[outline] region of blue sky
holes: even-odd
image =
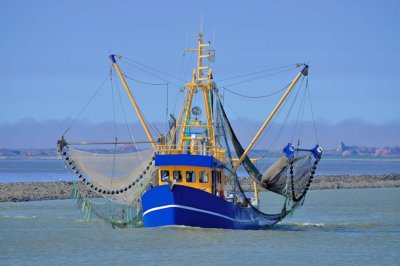
[[[0,31],[1,35],[0,48],[2,52],[0,68],[0,123],[13,123],[23,119],[47,120],[51,119],[62,120],[74,118],[109,72],[109,53],[117,53],[188,80],[191,71],[187,71],[190,55],[182,56],[185,46],[194,46],[202,15],[204,19],[204,29],[216,48],[216,62],[213,66],[215,80],[246,73],[306,61],[310,66],[310,90],[317,119],[332,123],[353,119],[379,124],[389,122],[400,121],[399,103],[400,65],[400,1],[309,1],[76,1],[1,1]],[[152,121],[162,121],[165,116],[165,87],[148,87],[131,84],[133,91],[147,118]],[[226,98],[239,115],[253,120],[262,121],[271,110],[274,100],[254,102],[231,95]],[[276,79],[263,79],[230,88],[242,94],[261,95],[277,90],[288,83],[296,72],[292,72]],[[111,96],[106,90],[85,118],[89,121],[98,122],[112,119],[111,111],[102,107],[108,105]],[[155,78],[121,65],[131,76],[152,82],[161,82]],[[174,110],[174,101],[177,88],[170,85],[170,108]],[[128,115],[135,121],[134,113]]]

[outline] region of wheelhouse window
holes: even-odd
[[[161,170],[160,175],[161,173],[161,181],[164,182],[168,182],[168,180],[170,177],[169,171],[167,170]]]
[[[176,181],[177,182],[182,182],[182,172],[180,171],[173,171],[173,177]]]
[[[186,171],[186,182],[191,183],[195,182],[196,180],[196,176],[194,171]]]
[[[208,183],[208,172],[206,171],[200,171],[199,174],[199,182],[202,183]]]

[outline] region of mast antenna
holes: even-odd
[[[201,16],[200,27],[200,34],[203,34],[204,22],[204,15],[202,12]]]

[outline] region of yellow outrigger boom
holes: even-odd
[[[304,68],[299,72],[291,83],[288,88],[266,120],[257,133],[244,152],[240,158],[236,163],[228,176],[226,176],[225,181],[226,182],[230,179],[240,165],[247,156],[250,151],[259,138],[266,127],[270,122],[282,104],[295,86],[302,75],[307,76],[308,72],[308,65],[304,64]]]
[[[156,146],[146,123],[145,122],[140,110],[131,92],[119,67],[115,59],[115,57],[119,58],[121,56],[114,55],[110,55],[110,58],[112,62],[113,67],[115,68],[121,80],[126,91],[135,110],[141,123],[150,142],[154,150],[156,150]]]

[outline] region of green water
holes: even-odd
[[[386,189],[366,189],[310,191],[303,207],[296,211],[294,215],[272,229],[263,231],[244,231],[192,228],[114,229],[100,221],[83,222],[73,200],[17,203],[0,203],[0,265],[45,265],[63,264],[74,265],[79,264],[114,265],[171,264],[186,265],[190,264],[249,265],[313,265],[317,264],[386,265],[400,265],[400,188],[388,188]],[[268,198],[268,209],[276,209],[280,207],[275,198],[264,192],[261,196],[263,202]]]

